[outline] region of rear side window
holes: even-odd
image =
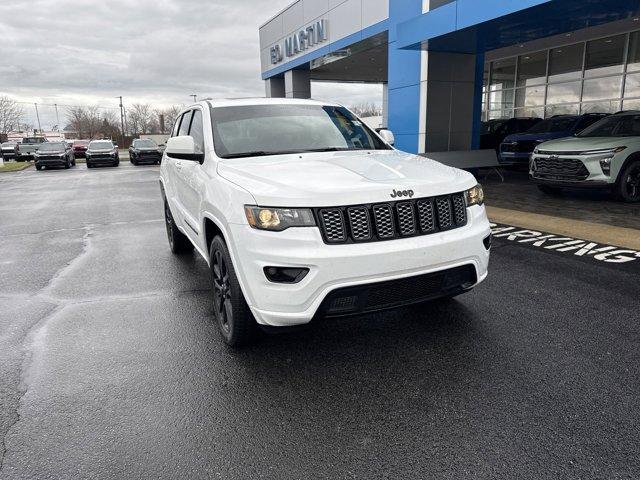
[[[203,125],[203,121],[202,112],[199,110],[195,110],[194,112],[189,135],[194,139],[195,147],[197,153],[204,153],[204,142]]]
[[[181,121],[178,135],[181,136],[189,135],[189,128],[193,111],[187,111],[183,116]]]
[[[605,117],[599,116],[588,116],[590,117],[585,117],[580,120],[577,124],[575,128],[575,132],[579,132],[591,125]]]

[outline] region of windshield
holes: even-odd
[[[53,151],[60,151],[65,150],[65,144],[57,142],[51,142],[47,143],[43,143],[41,147],[37,150],[40,152]]]
[[[86,146],[89,144],[89,141],[75,141],[73,144],[73,145]]]
[[[570,116],[572,117],[557,117],[548,119],[538,123],[529,129],[526,133],[544,133],[559,132],[570,131],[576,123],[577,117]]]
[[[157,146],[155,142],[151,140],[147,139],[143,139],[145,140],[138,140],[134,141],[134,147],[137,148],[157,148]]]
[[[94,141],[89,144],[89,148],[95,150],[113,149],[114,147],[112,142],[110,141]]]
[[[23,144],[39,144],[44,142],[46,141],[42,138],[24,138],[22,141]]]
[[[615,137],[640,136],[640,115],[620,115],[607,117],[589,126],[578,135],[580,137]]]
[[[16,142],[5,142],[1,144],[0,145],[3,146],[14,146],[18,143]]]
[[[390,148],[365,125],[343,107],[315,105],[254,105],[250,106],[217,107],[212,110],[213,133],[216,152],[221,158],[233,158],[262,155],[274,155],[288,153],[352,150],[385,150]]]

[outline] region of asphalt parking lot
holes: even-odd
[[[233,352],[224,347],[210,318],[209,278],[205,261],[195,256],[176,258],[170,254],[165,236],[158,182],[158,167],[133,167],[123,162],[119,168],[28,171],[0,176],[0,435],[2,439],[1,478],[271,478],[275,479],[466,478],[640,478],[640,299],[639,270],[588,262],[496,238],[489,278],[473,292],[455,300],[363,317],[322,322],[304,331],[267,337],[251,348]]]

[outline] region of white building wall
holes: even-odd
[[[260,27],[261,71],[264,72],[348,36],[359,32],[389,18],[389,0],[298,0]],[[270,48],[277,43],[283,43],[286,38],[303,28],[319,20],[328,20],[327,30],[327,40],[291,57],[285,57],[282,62],[272,66],[270,56]]]

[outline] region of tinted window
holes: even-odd
[[[180,116],[176,118],[174,122],[171,134],[172,137],[174,137],[178,135],[178,131],[180,124],[181,117]]]
[[[631,34],[630,39],[628,57],[628,62],[627,71],[632,71],[640,69],[640,32],[635,32]]]
[[[43,143],[43,144],[39,149],[40,152],[49,151],[58,151],[65,150],[66,148],[66,144],[59,142],[51,142],[49,143]]]
[[[505,88],[512,88],[514,85],[515,76],[516,58],[507,58],[509,59],[499,60],[492,63],[491,80],[491,89],[494,90]]]
[[[114,147],[113,143],[110,141],[93,141],[89,143],[89,148],[93,150],[113,149]]]
[[[149,139],[144,139],[140,140],[134,140],[133,145],[136,148],[157,148],[157,146],[155,142]]]
[[[204,144],[203,121],[202,112],[198,109],[194,111],[189,135],[190,134],[194,140],[196,151],[198,153],[204,153]]]
[[[622,72],[623,57],[624,53],[625,35],[618,35],[618,36],[595,40],[587,43],[586,59],[585,64],[585,76],[596,76]]]
[[[598,121],[602,119],[602,117],[596,116],[588,116],[582,118],[575,127],[575,131],[579,132]]]
[[[567,117],[561,117],[551,118],[543,121],[534,126],[527,131],[527,133],[541,133],[558,132],[571,131],[576,122],[576,117],[571,116]]]
[[[188,135],[190,123],[193,111],[188,111],[183,115],[180,126],[178,135],[183,136]]]
[[[235,157],[321,151],[389,149],[369,128],[343,107],[334,106],[295,105],[264,105],[221,107],[215,108],[212,112],[213,134],[216,152],[221,157]]]
[[[584,44],[576,44],[553,49],[550,51],[549,68],[549,82],[563,81],[580,78],[582,75]]]

